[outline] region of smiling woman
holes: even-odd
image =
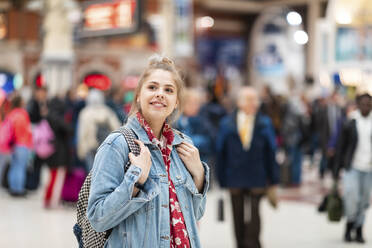
[[[140,154],[136,156],[129,151],[128,145],[124,137],[116,133],[109,135],[98,150],[94,161],[87,215],[92,227],[99,232],[112,230],[106,242],[105,247],[120,247],[124,246],[139,247],[200,247],[200,243],[196,221],[203,217],[209,181],[209,169],[207,165],[201,162],[198,149],[194,146],[190,138],[176,130],[170,128],[172,123],[180,113],[182,104],[184,85],[171,59],[159,56],[154,56],[140,78],[135,93],[129,118],[124,127],[134,132],[137,138],[136,142],[140,148]],[[129,160],[131,164],[125,174],[123,167]]]
[[[130,116],[141,110],[141,106],[139,100],[139,96],[143,87],[144,83],[157,83],[159,87],[159,80],[164,84],[171,87],[175,94],[177,99],[177,104],[174,109],[170,116],[168,116],[168,121],[173,122],[179,115],[182,112],[184,89],[185,88],[184,83],[175,67],[174,63],[169,59],[158,55],[154,55],[150,60],[149,66],[146,68],[139,80],[138,85],[135,91],[134,101],[133,101],[131,110],[129,114]],[[167,89],[168,91],[171,89]]]
[[[139,103],[142,114],[145,119],[149,120],[150,125],[156,125],[159,130],[153,130],[155,133],[157,138],[159,138],[160,132],[160,128],[162,128],[163,124],[167,117],[171,115],[176,108],[178,104],[177,91],[177,87],[175,84],[171,73],[160,69],[155,69],[151,74],[145,81],[141,90],[136,98],[136,102]],[[152,122],[159,122],[155,123]]]

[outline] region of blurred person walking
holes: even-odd
[[[127,117],[125,112],[124,109],[124,93],[122,88],[120,87],[112,87],[108,93],[106,97],[105,104],[115,113],[121,124],[125,123]]]
[[[221,186],[225,188],[229,188],[232,202],[235,233],[238,248],[257,248],[261,247],[259,238],[261,226],[259,207],[260,201],[266,192],[271,203],[276,206],[277,202],[275,193],[278,182],[279,168],[275,160],[276,146],[274,130],[270,118],[258,112],[259,104],[258,93],[254,88],[245,86],[241,88],[238,95],[237,104],[238,109],[236,111],[222,119],[217,139],[217,160],[218,178]]]
[[[71,136],[71,128],[69,124],[65,121],[65,114],[66,108],[64,98],[60,96],[56,96],[48,101],[48,109],[47,120],[54,134],[54,138],[53,142],[54,146],[54,152],[48,157],[47,161],[50,171],[50,179],[47,185],[44,200],[44,206],[47,208],[53,208],[57,207],[60,202],[61,197],[61,193],[63,185],[65,179],[66,171],[70,165],[69,140]]]
[[[337,132],[339,123],[343,121],[344,115],[344,110],[341,106],[340,101],[340,95],[336,90],[327,100],[325,105],[322,106],[320,112],[320,122],[319,129],[320,142],[322,154],[320,165],[320,177],[323,178],[327,170],[332,172],[336,171],[335,168],[337,165],[335,162],[335,152],[333,148],[330,144],[335,137],[337,137]]]
[[[128,121],[125,127],[133,131],[138,138],[137,143],[140,148],[140,154],[136,156],[128,150],[128,145],[123,135],[117,133],[111,134],[98,149],[94,163],[87,214],[89,220],[94,229],[101,231],[112,230],[110,235],[105,245],[109,247],[136,247],[140,248],[153,247],[201,247],[196,222],[202,217],[204,213],[209,180],[209,171],[208,166],[200,161],[199,152],[188,137],[173,129],[170,125],[182,107],[183,83],[172,61],[164,57],[157,56],[150,59],[150,63],[139,80]],[[129,159],[132,163],[124,174],[124,167]]]
[[[209,161],[209,157],[212,155],[214,146],[213,144],[212,131],[213,129],[208,119],[200,115],[199,111],[201,106],[203,102],[203,98],[202,93],[198,90],[193,88],[189,88],[185,90],[183,112],[175,124],[174,127],[178,130],[189,136],[199,151],[200,155],[202,161],[207,162]]]
[[[10,158],[10,167],[7,176],[9,187],[9,193],[13,196],[26,196],[26,191],[25,187],[26,179],[26,171],[32,148],[32,135],[30,118],[24,107],[24,102],[21,96],[17,92],[13,92],[10,101],[11,110],[7,115],[2,123],[0,135],[2,139],[0,147],[1,157],[2,163],[1,167],[5,166],[5,160]],[[6,137],[7,137],[5,142],[2,141]]]
[[[304,102],[301,97],[297,95],[293,92],[290,99],[288,99],[282,119],[281,130],[280,130],[282,139],[290,169],[290,186],[300,186],[302,179],[302,159],[304,147],[308,136],[309,128],[309,124],[306,106]]]
[[[92,169],[95,154],[98,147],[111,132],[112,131],[120,127],[120,123],[116,115],[105,103],[104,95],[102,91],[95,89],[91,89],[87,97],[86,101],[86,105],[81,111],[79,115],[78,122],[78,139],[77,141],[78,155],[81,160],[85,161],[86,167],[86,171],[88,172]]]
[[[42,120],[46,120],[48,112],[47,101],[47,88],[44,86],[37,86],[34,90],[33,94],[29,102],[27,103],[26,108],[29,115],[32,126],[33,134],[36,127],[39,123],[40,124]],[[26,188],[29,190],[36,190],[39,186],[40,182],[41,168],[44,163],[46,163],[46,159],[39,157],[37,153],[33,156],[32,173],[29,173],[26,183]]]
[[[357,97],[357,105],[358,109],[352,112],[348,115],[348,119],[345,123],[340,138],[339,145],[337,151],[337,163],[345,169],[343,177],[343,186],[345,214],[347,219],[344,240],[347,242],[355,241],[361,243],[365,242],[363,235],[363,225],[365,221],[366,211],[370,204],[370,199],[372,184],[372,116],[371,112],[372,102],[372,97],[368,94],[362,94]],[[354,231],[357,233],[354,237]]]
[[[216,86],[213,84],[208,86],[207,91],[207,102],[201,106],[200,111],[200,116],[202,116],[208,120],[211,125],[211,131],[214,135],[213,138],[215,142],[217,135],[218,131],[219,123],[222,118],[227,115],[227,111],[226,110],[221,103],[220,98],[216,93],[216,89],[215,91]]]

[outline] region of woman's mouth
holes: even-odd
[[[156,107],[166,107],[166,104],[163,103],[158,101],[152,101],[154,102],[150,102],[150,104]]]

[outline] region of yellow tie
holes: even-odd
[[[249,141],[249,137],[248,133],[249,129],[249,118],[245,118],[245,119],[241,127],[240,128],[239,132],[240,138],[244,148],[247,148]]]

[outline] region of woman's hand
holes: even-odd
[[[138,180],[138,183],[143,184],[145,183],[148,177],[151,167],[152,164],[151,159],[151,155],[149,149],[144,145],[142,141],[136,140],[134,141],[139,145],[140,149],[140,153],[137,157],[131,152],[130,151],[129,156],[130,162],[136,166],[141,168],[141,174]]]
[[[204,168],[200,159],[200,157],[199,152],[197,148],[191,144],[184,142],[181,143],[181,144],[176,147],[177,151],[180,157],[193,178],[197,188],[198,188],[199,192],[202,190],[204,182]]]

